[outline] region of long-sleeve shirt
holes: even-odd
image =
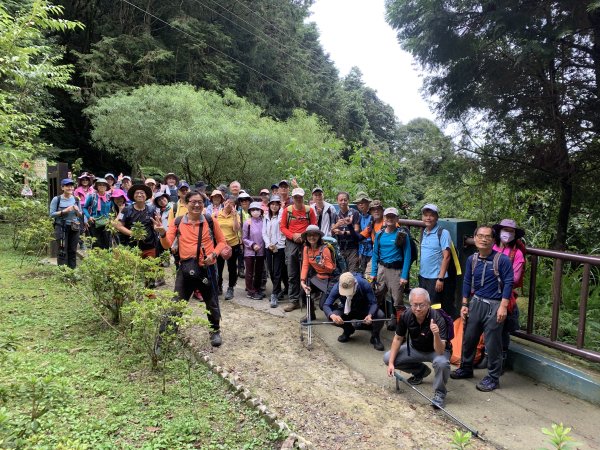
[[[332,225],[336,222],[337,218],[337,214],[334,207],[329,202],[324,202],[323,208],[321,214],[317,214],[317,209],[316,204],[311,205],[311,208],[315,211],[315,215],[317,218],[317,224],[322,232],[324,233],[324,236],[331,236],[331,229]]]
[[[263,221],[263,227],[262,232],[263,236],[263,240],[265,244],[265,249],[272,245],[276,245],[279,250],[285,248],[285,235],[281,234],[280,223],[281,209],[279,214],[269,219],[268,214],[264,216]]]
[[[109,216],[111,205],[110,195],[108,193],[105,195],[106,201],[103,201],[97,193],[93,193],[87,197],[83,209],[83,213],[88,220],[92,216],[94,219],[105,216]],[[98,203],[100,203],[100,210],[98,210]]]
[[[54,219],[58,223],[66,225],[70,225],[74,221],[78,221],[76,212],[72,210],[67,213],[61,215],[60,212],[70,206],[77,204],[77,206],[80,206],[80,202],[76,197],[72,196],[66,198],[62,195],[53,198],[50,204],[49,211],[49,216]]]
[[[523,253],[520,249],[516,248],[514,251],[514,257],[512,263],[514,280],[513,284],[513,288],[522,287],[523,283],[523,276],[525,260]],[[510,254],[514,250],[509,247],[500,248],[500,247],[494,244],[493,250],[500,252],[504,254],[510,258]]]
[[[264,256],[264,244],[262,236],[262,227],[263,225],[262,218],[250,218],[243,224],[242,235],[243,233],[244,253],[244,257]],[[260,246],[260,250],[256,251],[252,248],[256,244]]]
[[[367,229],[372,220],[370,213],[364,214],[359,212],[359,216],[360,220],[359,224],[359,228],[361,235],[366,239],[362,239],[359,243],[359,250],[358,252],[360,256],[364,256],[371,257],[373,249],[373,242],[370,235],[364,235],[361,233]]]
[[[463,297],[466,298],[470,297],[472,292],[479,297],[488,299],[501,300],[502,298],[509,299],[512,293],[513,281],[513,269],[509,259],[506,255],[500,255],[498,262],[498,269],[500,281],[500,286],[493,269],[493,263],[494,255],[498,253],[492,249],[492,253],[485,258],[478,257],[474,272],[472,270],[472,263],[474,255],[469,256],[467,260],[465,274],[463,280]]]
[[[355,275],[356,284],[357,282],[355,293],[351,300],[351,311],[368,312],[365,316],[368,314],[374,316],[378,308],[374,292],[369,283],[360,275]],[[338,298],[342,304],[341,308],[343,311],[346,300],[345,296],[340,295],[339,290],[339,283],[336,282],[324,304],[323,309],[324,314],[329,318],[333,312],[332,307]]]
[[[217,221],[213,221],[213,227],[214,237],[217,245],[214,244],[210,234],[210,227],[204,215],[200,216],[200,222],[192,223],[189,220],[189,216],[185,215],[181,220],[178,227],[175,224],[175,218],[171,221],[165,237],[161,237],[161,245],[166,249],[170,248],[174,241],[177,233],[177,228],[179,228],[178,246],[180,259],[196,258],[199,228],[201,222],[203,222],[201,241],[201,248],[200,257],[198,262],[200,266],[204,266],[204,258],[214,252],[218,255],[225,247],[226,243],[225,238]]]
[[[292,240],[294,233],[303,233],[309,225],[316,225],[317,221],[314,209],[304,205],[301,210],[297,210],[292,204],[291,209],[291,218],[288,220],[289,211],[288,213],[288,207],[284,208],[281,216],[280,229],[287,239]],[[308,215],[308,221],[307,218],[307,213]]]
[[[371,277],[376,278],[379,263],[391,264],[397,262],[402,262],[402,267],[401,278],[408,281],[411,256],[410,238],[407,234],[404,243],[403,248],[400,248],[395,245],[396,236],[400,230],[397,229],[390,233],[383,229],[375,237],[372,261]]]
[[[314,249],[308,246],[304,246],[303,252],[301,272],[300,280],[307,280],[308,272],[310,266],[314,269],[318,278],[327,279],[332,274],[335,269],[335,266],[330,249],[325,245]],[[321,258],[321,264],[317,264],[317,259]]]

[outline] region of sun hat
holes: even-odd
[[[157,183],[155,179],[151,178],[147,178],[146,180],[145,178],[144,184],[152,183],[152,184],[156,185]]]
[[[268,195],[270,195],[270,190],[265,188],[264,188],[260,190],[259,195],[262,195],[264,193]]]
[[[270,204],[271,203],[276,202],[280,203],[281,201],[281,200],[280,196],[276,195],[272,195],[268,203]]]
[[[392,207],[387,207],[384,212],[384,216],[394,214],[392,215],[399,216],[398,211],[396,208]]]
[[[301,188],[294,188],[292,192],[292,197],[296,196],[300,196],[304,197],[305,193],[305,191]]]
[[[111,199],[122,197],[127,200],[127,197],[125,192],[121,189],[114,189],[111,195]]]
[[[249,194],[244,191],[242,193],[241,191],[239,195],[238,196],[238,201],[247,200],[252,200],[252,198]]]
[[[503,219],[501,222],[492,226],[495,232],[496,236],[498,236],[502,228],[511,228],[515,230],[515,239],[519,239],[524,237],[525,233],[524,229],[518,227],[516,221],[509,219]]]
[[[262,211],[262,207],[260,202],[252,202],[250,205],[248,210],[257,209]]]
[[[144,184],[136,184],[131,187],[127,192],[127,197],[131,199],[133,199],[136,191],[141,190],[146,194],[146,199],[151,199],[152,197],[152,191],[149,187]]]
[[[437,205],[429,203],[420,208],[422,213],[425,211],[428,210],[435,212],[437,214],[439,214],[439,210],[437,206]]]
[[[359,191],[356,196],[356,198],[353,203],[368,202],[370,203],[372,201],[371,199],[366,192],[362,191]]]
[[[180,179],[179,178],[176,174],[172,173],[167,173],[164,178],[164,184],[167,184],[167,179],[171,177],[175,178],[176,185],[177,184],[178,184]]]
[[[322,237],[324,236],[324,234],[317,225],[309,225],[306,229],[302,234],[302,239],[305,239],[307,234],[313,233],[317,233],[318,234]]]
[[[93,178],[88,172],[84,172],[79,176],[76,178],[80,179],[87,178],[91,180]]]
[[[214,197],[215,196],[220,196],[224,201],[224,196],[222,192],[218,189],[214,189],[216,190],[213,190],[210,196],[210,198]]]
[[[93,185],[95,189],[97,185],[101,183],[106,185],[107,189],[109,186],[109,185],[106,179],[104,178],[98,178],[94,181]]]
[[[356,285],[356,280],[354,276],[351,272],[345,272],[340,276],[339,281],[339,294],[347,297],[354,294]]]
[[[106,173],[104,177],[106,179],[110,177],[114,179],[112,180],[116,180],[116,176],[115,178],[114,174],[110,173]]]
[[[369,206],[369,210],[378,208],[382,210],[384,209],[381,201],[379,200],[372,200]]]

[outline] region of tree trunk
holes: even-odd
[[[567,232],[571,206],[572,202],[573,186],[571,179],[567,177],[560,180],[560,200],[559,211],[557,219],[556,234],[555,238],[552,244],[552,248],[559,250],[565,250],[566,246]]]

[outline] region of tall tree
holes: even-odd
[[[539,1],[514,0],[481,2],[472,0],[386,0],[387,20],[398,32],[399,41],[431,74],[426,81],[426,90],[438,99],[438,112],[448,120],[470,125],[464,128],[470,136],[470,145],[465,147],[479,156],[487,177],[517,180],[527,185],[552,188],[558,192],[559,202],[554,246],[564,249],[574,192],[585,188],[585,180],[600,172],[600,156],[598,134],[600,127],[600,104],[598,80],[600,76],[600,5],[593,0]]]

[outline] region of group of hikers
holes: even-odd
[[[337,192],[335,206],[325,201],[323,189],[315,186],[307,203],[305,190],[294,181],[280,180],[254,198],[235,181],[210,191],[202,180],[192,186],[172,172],[166,175],[162,183],[150,178],[134,184],[131,177],[108,173],[101,179],[84,172],[75,181],[68,177],[61,182],[62,192],[49,203],[59,249],[58,263],[75,268],[81,232],[95,238],[92,245],[107,249],[116,244],[139,247],[143,258],[156,257],[168,250],[176,267],[175,299],[188,301],[193,296],[205,302],[210,324],[210,342],[215,348],[221,345],[219,297],[231,301],[238,278],[244,278],[246,297],[259,302],[266,298],[267,277],[272,283],[269,305],[276,309],[287,295],[288,301],[283,310],[289,313],[307,304],[306,326],[316,319],[317,304],[327,320],[344,330],[337,340],[345,344],[357,330],[370,330],[373,348],[384,351],[380,333],[386,321],[388,330],[396,331],[390,349],[383,357],[390,377],[396,369],[412,373],[407,382],[418,386],[432,371],[424,362],[431,362],[434,372],[433,406],[444,407],[448,378],[473,378],[475,368],[488,368],[488,373],[475,387],[486,392],[498,388],[508,349],[510,332],[519,328],[515,289],[522,286],[525,259],[524,230],[507,218],[492,226],[479,226],[474,232],[476,252],[468,258],[464,267],[461,309],[455,309],[453,271],[459,269],[450,233],[438,224],[440,209],[434,204],[425,204],[421,210],[424,226],[419,245],[406,227],[400,225],[398,210],[359,191],[352,200],[349,192]],[[409,289],[410,269],[419,254],[418,288]],[[139,222],[147,232],[142,240],[131,240],[132,227]],[[225,266],[228,272],[227,286],[223,289]],[[450,361],[461,364],[450,373]]]

